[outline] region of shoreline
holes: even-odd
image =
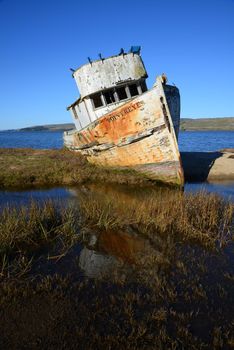
[[[217,181],[221,181],[234,180],[234,149],[225,149],[215,152],[181,152],[181,157],[184,170],[185,178],[187,182],[199,181],[202,182],[209,181],[207,182]]]
[[[126,170],[96,167],[88,163],[85,158],[76,153],[65,150],[50,150],[28,149],[0,149],[0,158],[1,162],[0,173],[0,189],[15,188],[33,188],[57,186],[71,185],[75,185],[87,182],[102,182],[126,184],[139,185],[153,185],[152,181],[138,174],[131,170]],[[186,182],[234,180],[234,149],[224,149],[217,152],[181,152],[181,156]]]
[[[159,184],[130,169],[102,168],[91,164],[82,156],[76,153],[63,149],[44,150],[40,149],[12,148],[0,148],[0,189],[4,190],[9,189],[29,189],[46,187],[49,188],[57,186],[74,186],[80,184],[93,182],[98,183],[121,184],[144,186],[156,186]],[[185,178],[185,182],[205,182],[234,180],[234,149],[224,149],[216,152],[181,152],[181,158],[183,166]]]

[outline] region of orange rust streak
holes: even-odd
[[[137,263],[138,257],[139,257],[139,253],[143,253],[145,249],[145,241],[135,236],[133,236],[123,232],[114,232],[108,231],[102,233],[99,238],[98,243],[100,249],[107,253],[130,263]]]
[[[100,118],[97,125],[92,128],[92,124],[84,130],[77,133],[81,136],[75,135],[74,144],[77,146],[81,146],[96,141],[99,143],[113,143],[117,144],[122,138],[139,133],[154,126],[156,122],[162,117],[160,102],[153,96],[149,96],[148,100],[151,105],[153,104],[153,108],[149,108],[146,102],[142,100],[134,101],[136,100],[130,102],[110,113]]]

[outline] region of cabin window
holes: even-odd
[[[114,91],[115,90],[108,90],[103,93],[103,94],[107,105],[115,102]]]
[[[101,94],[99,93],[98,93],[92,96],[92,98],[93,104],[95,108],[98,108],[103,106],[103,103],[101,98]]]
[[[129,90],[132,97],[135,96],[139,95],[139,94],[136,84],[131,84],[133,85],[129,85]]]
[[[122,100],[127,99],[127,94],[125,88],[126,87],[118,87],[120,88],[116,88],[116,90],[119,100]]]
[[[92,96],[92,100],[94,108],[98,108],[104,106],[117,102],[128,99],[135,96],[139,95],[144,92],[147,91],[147,87],[145,81],[143,81],[138,84],[132,84],[118,87],[94,94]]]
[[[142,81],[140,85],[141,87],[142,93],[146,92],[147,90],[146,82],[144,81]]]

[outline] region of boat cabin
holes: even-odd
[[[140,49],[135,49],[132,47],[129,53],[124,53],[122,49],[120,53],[121,54],[103,59],[100,54],[100,60],[92,61],[89,58],[89,63],[82,66],[73,72],[73,76],[75,80],[81,96],[72,104],[67,108],[71,113],[77,130],[79,131],[103,115],[108,113],[125,103],[129,100],[147,91],[146,81],[145,81],[148,76],[140,55]]]

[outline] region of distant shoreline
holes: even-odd
[[[180,126],[180,130],[183,131],[234,131],[234,117],[226,117],[222,118],[201,118],[197,119],[187,118],[181,118]]]
[[[199,118],[195,119],[189,118],[181,118],[180,129],[182,131],[234,131],[234,117],[225,117],[223,118]],[[29,132],[36,131],[49,131],[53,132],[73,130],[76,126],[72,123],[65,123],[63,124],[57,124],[41,125],[22,128],[16,129],[4,130],[0,130],[3,131],[10,132],[15,131],[13,132],[21,131]]]

